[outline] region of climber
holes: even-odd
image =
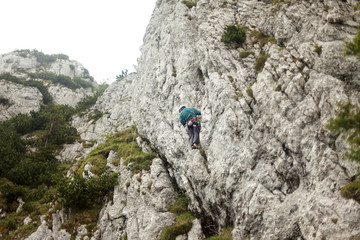
[[[193,150],[194,149],[200,149],[200,134],[201,126],[200,121],[201,113],[200,111],[196,109],[191,107],[187,108],[186,106],[182,105],[179,108],[179,115],[180,113],[179,119],[181,124],[186,128],[186,132],[189,134],[190,140],[190,144]]]

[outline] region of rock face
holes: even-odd
[[[190,232],[176,239],[201,239],[218,233],[223,227],[232,227],[232,238],[237,240],[244,239],[353,239],[360,234],[360,206],[355,201],[342,198],[338,192],[357,172],[357,167],[342,158],[345,143],[340,139],[334,140],[324,127],[336,111],[336,104],[340,101],[359,103],[359,88],[360,64],[357,59],[343,56],[343,44],[355,36],[360,20],[352,7],[358,1],[257,1],[253,0],[235,1],[201,0],[192,8],[180,1],[170,0],[158,0],[152,18],[145,35],[137,73],[112,84],[88,114],[74,119],[73,124],[81,134],[82,140],[102,142],[103,133],[112,133],[129,127],[135,122],[140,134],[149,141],[161,158],[154,159],[151,171],[132,176],[123,165],[113,166],[111,159],[115,153],[109,153],[108,166],[120,172],[119,185],[115,187],[114,195],[103,208],[93,239],[158,239],[163,228],[174,223],[175,216],[166,210],[175,199],[170,179],[174,179],[179,187],[189,198],[191,211],[197,217]],[[204,152],[191,150],[188,144],[188,137],[178,121],[178,106],[182,104],[198,108],[203,114],[201,136]],[[226,25],[238,24],[248,26],[246,42],[242,46],[228,45],[220,41]],[[104,113],[100,119],[87,121],[89,115],[98,112]],[[260,63],[261,58],[265,63],[263,68]],[[79,149],[78,145],[67,148]]]
[[[100,239],[120,239],[126,234],[128,239],[158,239],[163,228],[174,223],[175,215],[167,211],[169,206],[173,201],[174,197],[174,193],[168,173],[164,167],[161,159],[158,158],[153,160],[150,173],[137,174],[131,177],[131,172],[127,171],[126,167],[122,166],[118,169],[122,174],[119,181],[119,185],[115,188],[113,200],[106,205],[101,214],[99,222],[99,232],[101,232]]]
[[[81,134],[81,138],[88,141],[93,140],[97,140],[102,137],[105,133],[113,133],[130,127],[132,123],[131,119],[130,104],[131,106],[133,84],[136,82],[136,74],[130,74],[127,78],[120,81],[116,81],[105,90],[104,94],[100,97],[95,105],[88,114],[82,117],[75,117],[73,121],[73,126],[75,126]],[[103,115],[98,121],[87,121],[90,115],[101,111]]]
[[[4,80],[0,80],[0,100],[2,100],[0,104],[0,110],[1,114],[0,117],[0,121],[6,120],[20,113],[26,114],[32,111],[36,111],[40,109],[40,106],[42,102],[42,95],[38,89],[34,87],[24,87],[23,85],[9,82]]]
[[[269,4],[265,1],[198,1],[196,7],[189,8],[180,1],[171,0],[158,2],[145,36],[132,103],[132,116],[139,130],[164,157],[170,165],[178,184],[187,194],[191,200],[191,209],[201,217],[203,230],[206,234],[213,233],[226,226],[234,226],[233,239],[348,239],[359,234],[360,207],[355,201],[342,199],[338,191],[357,170],[342,158],[340,145],[332,146],[333,141],[324,127],[335,111],[337,102],[351,100],[356,103],[359,98],[358,86],[360,66],[358,59],[343,57],[343,44],[354,37],[360,20],[351,6],[355,1],[290,1],[282,3]],[[202,110],[203,120],[201,136],[207,159],[205,163],[199,152],[190,150],[185,132],[178,122],[177,107],[180,103]],[[249,27],[245,44],[239,48],[224,44],[220,40],[226,25],[239,24]],[[268,57],[263,70],[255,71],[254,66],[261,54]],[[257,39],[254,30],[276,39],[276,43]],[[245,58],[240,58],[238,53],[246,50],[254,52]]]

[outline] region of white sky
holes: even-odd
[[[106,82],[111,83],[122,70],[127,69],[131,72],[135,71],[133,66],[137,64],[137,59],[140,55],[140,47],[143,43],[143,38],[157,0],[28,0],[0,0],[0,7],[1,11],[0,18],[0,54],[22,49],[36,49],[46,54],[56,54],[60,53],[68,55],[70,59],[80,62],[90,73],[98,83]]]

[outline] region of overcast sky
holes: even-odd
[[[108,84],[115,80],[116,75],[121,74],[122,70],[127,69],[131,72],[135,71],[132,65],[137,65],[137,59],[140,55],[140,47],[143,43],[144,34],[154,9],[156,0],[29,0],[0,0],[0,7],[1,11],[0,18],[0,54],[7,53],[17,49],[36,49],[46,54],[55,54],[60,53],[68,55],[70,59],[78,61],[86,68],[99,84],[107,80]]]

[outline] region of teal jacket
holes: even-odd
[[[192,117],[196,117],[197,115],[201,115],[201,112],[198,110],[194,108],[188,107],[190,108],[184,108],[181,112],[179,118],[180,123],[185,127],[187,120]]]

